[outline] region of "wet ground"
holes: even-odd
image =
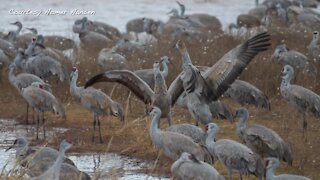
[[[92,176],[100,173],[112,175],[117,177],[122,180],[147,179],[158,179],[160,178],[149,177],[148,175],[137,172],[149,165],[145,162],[141,162],[140,160],[120,156],[114,153],[100,154],[88,153],[84,154],[76,153],[71,154],[66,154],[76,165],[80,170],[85,172]],[[4,170],[4,172],[8,172],[14,167],[15,161],[15,150],[5,151],[13,142],[17,137],[24,136],[30,139],[34,138],[35,132],[36,131],[35,126],[27,125],[18,125],[16,121],[12,120],[6,120],[0,119],[0,170]],[[69,129],[63,128],[53,128],[47,127],[47,136],[49,141],[55,138],[56,134],[65,132]],[[39,137],[43,137],[41,131],[39,131]],[[160,179],[166,179],[165,177]]]

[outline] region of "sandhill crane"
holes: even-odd
[[[131,65],[129,63],[126,59],[126,58],[114,51],[114,49],[104,48],[98,53],[97,63],[104,71],[115,70],[132,69]]]
[[[183,179],[184,180],[205,179],[224,180],[225,178],[219,174],[219,172],[212,166],[207,163],[200,161],[193,155],[186,152],[182,153],[179,159],[172,164],[171,168],[171,172],[173,176],[173,178]]]
[[[175,86],[179,86],[180,85],[173,82],[167,92],[167,87],[162,73],[160,70],[160,65],[157,61],[154,65],[154,79],[155,83],[154,92],[148,85],[145,81],[140,78],[133,72],[126,70],[115,70],[106,72],[95,76],[85,83],[85,88],[94,84],[98,82],[117,82],[125,86],[131,90],[135,95],[147,105],[155,106],[159,107],[162,111],[162,118],[167,118],[169,125],[171,125],[171,98],[174,93]]]
[[[237,21],[237,26],[238,28],[243,27],[249,28],[256,27],[260,26],[261,24],[261,23],[260,19],[255,16],[248,14],[240,14],[239,16],[238,14]]]
[[[87,25],[88,27],[87,21],[88,23],[88,19],[85,17],[83,18],[82,19],[82,25],[81,29],[79,33],[79,37],[81,42],[82,47],[85,49],[93,50],[97,50],[98,52],[102,49],[111,45],[111,40],[105,36],[98,33],[92,32],[94,31],[89,31]]]
[[[189,124],[183,123],[185,124],[178,124],[172,125],[165,129],[168,131],[182,134],[191,138],[192,138],[195,143],[205,144],[206,133],[199,127]]]
[[[140,69],[142,70],[138,70],[134,71],[135,74],[143,80],[153,89],[154,89],[155,83],[154,74],[154,70],[152,69]],[[160,60],[160,65],[162,66],[163,70],[161,72],[164,78],[166,78],[168,75],[168,64],[171,64],[171,61],[169,57],[165,56],[162,56]]]
[[[211,159],[207,160],[206,158],[205,160],[206,155],[205,153],[206,153],[200,145],[193,142],[193,140],[189,137],[178,133],[166,131],[162,131],[159,127],[161,114],[161,110],[157,107],[154,106],[150,114],[152,118],[152,120],[149,131],[149,134],[153,144],[158,148],[162,150],[163,150],[164,154],[173,160],[177,160],[181,154],[183,152],[187,152],[195,155],[198,159],[202,161],[204,160],[211,162]]]
[[[314,31],[313,33],[313,37],[311,42],[310,43],[308,47],[309,51],[309,55],[315,62],[320,61],[320,48],[318,42],[319,44],[319,33],[318,31]]]
[[[287,164],[292,166],[292,153],[290,145],[287,143],[273,130],[261,125],[254,125],[248,128],[246,124],[249,116],[248,110],[244,108],[237,109],[236,116],[240,119],[237,128],[237,133],[242,142],[246,144],[251,150],[258,154],[262,157],[275,157],[284,161],[288,163]]]
[[[212,115],[209,108],[210,98],[205,98],[212,94],[207,86],[209,86],[201,75],[199,70],[192,64],[190,57],[185,45],[182,41],[178,41],[176,45],[182,57],[182,67],[183,71],[181,77],[183,84],[184,91],[186,95],[187,101],[187,105],[188,109],[192,116],[196,121],[196,126],[200,122],[205,125],[212,122]]]
[[[297,109],[301,114],[302,112],[303,130],[303,138],[307,129],[307,123],[306,116],[310,113],[319,118],[320,116],[320,96],[315,93],[312,91],[301,86],[297,85],[290,84],[290,80],[293,78],[294,74],[294,68],[289,65],[285,65],[282,71],[283,75],[281,84],[280,89],[281,94],[286,101],[292,106]]]
[[[33,54],[35,53],[35,47],[38,46],[43,46],[34,39],[32,39],[32,41],[29,45],[25,52],[27,54],[21,53],[20,53],[18,57],[14,60],[17,65],[21,68],[25,70],[26,72],[34,74],[38,76],[43,79],[49,79],[47,78],[58,77],[59,81],[69,80],[68,75],[62,64],[53,58],[49,56],[45,55],[41,53],[37,55]],[[25,55],[27,55],[27,60],[24,60]]]
[[[270,45],[269,41],[271,36],[266,33],[261,33],[256,35],[237,47],[231,50],[226,54],[215,64],[211,67],[202,75],[209,87],[207,88],[201,87],[193,88],[194,89],[202,89],[208,92],[208,88],[213,93],[210,93],[211,98],[206,96],[206,100],[215,101],[227,90],[229,86],[241,73],[251,61],[259,52],[267,50]],[[125,85],[147,104],[152,104],[161,108],[163,116],[168,114],[158,103],[151,103],[155,101],[154,94],[150,87],[149,87],[139,78],[131,72],[122,70],[124,71],[110,71],[105,73],[99,74],[92,78],[86,83],[85,87],[91,86],[92,84],[103,81],[112,82],[118,82]],[[172,105],[174,105],[178,98],[184,90],[182,80],[181,81],[182,72],[172,83],[169,88],[168,93],[170,100],[166,100]],[[166,99],[167,95],[162,95],[157,98]],[[162,106],[165,104],[165,108],[169,109],[166,103],[160,103]],[[199,92],[203,95],[207,93]],[[192,87],[196,87],[193,85],[190,86]]]
[[[302,70],[303,68],[303,72],[307,72],[308,74],[313,75],[317,73],[317,70],[315,66],[310,62],[309,61],[307,57],[301,53],[293,50],[289,50],[287,46],[284,44],[282,44],[277,46],[272,56],[272,61],[280,64],[284,66],[285,65],[289,65],[297,69],[301,68]]]
[[[111,99],[111,98],[101,91],[93,88],[92,87],[84,89],[83,87],[77,87],[78,72],[77,68],[74,67],[70,76],[71,77],[70,90],[71,95],[76,98],[77,101],[81,102],[82,105],[87,109],[94,114],[93,123],[93,130],[92,141],[94,141],[96,124],[98,125],[100,142],[101,143],[103,142],[101,134],[100,123],[100,121],[99,116],[110,115],[117,117],[120,121],[124,121],[124,112],[122,106],[117,102]]]
[[[213,101],[209,103],[209,108],[213,118],[224,119],[226,119],[230,121],[231,122],[233,122],[233,117],[231,109],[228,105],[219,100],[215,101]],[[176,105],[177,105],[183,108],[188,109],[187,104],[187,99],[185,93],[182,93],[178,99],[176,103]]]
[[[44,112],[50,111],[56,113],[60,116],[65,119],[65,113],[63,105],[49,92],[43,89],[44,88],[42,84],[38,82],[33,82],[31,85],[25,88],[22,88],[22,95],[27,102],[28,102],[31,107],[38,111],[37,128],[37,132],[36,137],[38,140],[39,120],[40,122],[39,115],[40,111],[42,113],[42,117],[43,135],[45,139],[45,123]]]
[[[206,145],[208,149],[212,156],[219,159],[219,160],[225,167],[228,171],[229,179],[232,180],[232,171],[238,171],[242,180],[242,175],[246,175],[253,174],[261,179],[264,174],[264,166],[262,160],[259,156],[255,154],[246,146],[235,141],[227,139],[221,139],[215,142],[215,138],[216,134],[219,130],[219,127],[214,123],[210,123],[206,125],[207,132]]]
[[[17,68],[14,62],[9,65],[9,72],[8,76],[10,84],[15,87],[20,94],[21,94],[22,88],[25,88],[29,86],[34,82],[38,82],[42,84],[44,87],[44,89],[50,92],[51,92],[51,88],[50,85],[45,83],[42,79],[35,75],[27,73],[21,73],[17,75],[16,74],[16,70]],[[28,123],[28,114],[29,104],[27,101],[26,123],[27,125]]]
[[[278,159],[274,158],[267,158],[266,169],[266,180],[310,180],[312,179],[303,176],[287,174],[281,174],[276,176],[275,173],[276,169],[280,166],[280,161]]]
[[[186,9],[185,5],[178,1],[176,1],[179,6],[180,10],[180,15],[178,15],[182,18],[185,18],[198,26],[199,26],[202,28],[212,28],[216,30],[221,30],[222,25],[220,21],[214,16],[208,14],[200,13],[191,14],[185,15],[185,11]]]
[[[3,67],[8,66],[8,65],[10,62],[9,58],[4,52],[1,48],[0,51],[0,83],[2,79]]]
[[[8,56],[9,59],[13,59],[16,55],[16,47],[10,42],[0,38],[0,48],[4,53],[4,54]]]
[[[240,104],[242,107],[246,104],[252,104],[258,107],[264,108],[268,110],[270,110],[270,102],[268,98],[263,92],[253,85],[245,81],[239,80],[235,80],[230,86],[230,87],[223,95],[224,97],[228,97],[234,100]]]
[[[56,160],[58,156],[59,152],[55,149],[48,147],[29,146],[29,144],[28,140],[24,137],[19,137],[13,142],[15,143],[5,150],[7,151],[11,149],[15,149],[16,153],[16,160],[18,164],[28,169],[27,170],[28,175],[32,177],[39,176],[49,169],[54,163]],[[72,165],[75,169],[75,164],[68,158],[64,157],[63,163],[63,167],[65,167],[69,169],[71,169],[67,167],[72,167]]]
[[[15,21],[17,22],[11,23],[9,24],[17,26],[17,30],[15,31],[10,31],[7,36],[6,35],[3,39],[7,40],[11,42],[13,42],[17,40],[17,38],[19,35],[22,29],[22,27],[23,27],[21,22],[19,21]]]
[[[63,140],[60,145],[59,152],[59,154],[54,163],[47,171],[40,175],[41,176],[31,178],[31,180],[43,180],[47,179],[58,180],[60,179],[60,173],[62,170],[62,166],[65,153],[65,151],[71,148],[72,144],[68,142],[65,140]],[[71,179],[76,179],[80,177],[74,177]]]

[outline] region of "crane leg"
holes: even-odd
[[[228,172],[229,180],[232,180],[232,170],[230,169],[228,169]]]
[[[26,116],[26,123],[28,126],[28,113],[29,107],[29,103],[27,103]]]
[[[100,143],[103,143],[102,138],[100,124],[100,120],[98,115],[97,118],[98,123],[99,133]]]
[[[92,142],[94,142],[95,134],[96,118],[96,116],[94,113],[93,120],[93,129]]]
[[[243,180],[242,174],[240,174],[240,180]]]
[[[33,122],[31,123],[35,124],[35,120],[34,122],[35,118],[34,120],[35,116],[34,118],[35,111],[33,107]]]
[[[171,116],[171,111],[170,111],[167,116],[167,120],[170,127],[172,123]]]
[[[197,120],[195,124],[197,126],[199,126],[199,124]]]
[[[305,142],[307,142],[307,122],[305,113],[303,113],[303,125],[302,123],[303,127],[303,137]]]
[[[43,136],[45,140],[46,138],[45,125],[44,111],[43,113],[42,111],[42,122],[43,132]]]
[[[38,136],[39,126],[40,116],[39,118],[39,113],[38,111],[37,117],[37,121],[36,134],[36,138],[38,141]]]

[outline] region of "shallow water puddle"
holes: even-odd
[[[88,154],[90,153],[82,154],[78,153],[76,154],[68,154],[68,156],[76,165],[80,170],[85,172],[92,176],[96,176],[101,173],[101,179],[110,179],[110,177],[116,177],[123,180],[148,179],[160,179],[157,177],[149,177],[148,175],[137,172],[145,167],[150,165],[146,163],[140,161],[136,159],[131,159],[127,157],[123,157],[113,153],[103,154]],[[14,166],[15,154],[15,150],[10,150],[6,153],[5,151],[13,142],[16,138],[16,137],[23,136],[27,137],[29,140],[35,138],[36,129],[34,125],[17,125],[17,122],[13,120],[6,120],[0,119],[0,171],[9,172]],[[46,129],[47,137],[54,138],[57,133],[65,132],[68,129],[64,128],[53,128],[47,127]],[[42,128],[39,132],[39,137],[42,138]],[[163,179],[169,179],[167,178],[160,178]]]

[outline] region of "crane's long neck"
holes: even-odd
[[[158,144],[157,140],[159,140],[160,136],[158,135],[162,132],[161,131],[159,128],[160,119],[161,113],[156,113],[158,114],[155,114],[152,120],[149,132],[151,138],[154,144]]]
[[[273,167],[267,168],[266,173],[266,180],[275,180],[276,178],[275,174],[276,166],[271,166]]]
[[[9,81],[13,86],[14,84],[14,82],[16,78],[16,74],[15,76],[16,71],[15,68],[10,68],[8,76],[9,76]]]
[[[19,68],[24,69],[25,67],[25,63],[23,57],[20,53],[18,53],[14,60],[14,62]]]
[[[18,27],[15,33],[15,36],[18,36],[22,29],[22,25],[20,24],[16,26]]]
[[[241,135],[242,136],[247,126],[246,124],[247,122],[248,117],[247,115],[243,115],[243,116],[239,118],[239,122],[237,126],[237,131],[238,135]]]
[[[74,72],[71,78],[70,87],[70,91],[71,95],[79,101],[81,97],[80,94],[80,92],[82,88],[77,86],[78,74],[79,73]]]
[[[25,54],[29,57],[33,56],[35,54],[35,50],[34,50],[36,45],[33,41],[32,43],[30,43],[25,51]]]
[[[282,79],[281,85],[280,88],[288,88],[290,86],[290,82],[292,78],[293,75],[291,73],[287,73]]]
[[[192,62],[189,55],[188,50],[187,52],[186,48],[183,48],[180,52],[182,56],[182,67],[184,71],[186,68],[189,68],[189,64],[192,64]]]
[[[166,83],[161,71],[160,71],[159,67],[155,68],[154,69],[154,78],[155,82],[154,93],[156,94],[165,93],[167,92],[167,88]]]
[[[64,159],[65,153],[66,150],[64,148],[60,148],[58,156],[52,167],[53,171],[52,170],[53,174],[54,180],[59,180],[60,170]]]
[[[217,132],[218,131],[214,130],[209,132],[205,141],[207,147],[210,148],[214,145],[215,141],[215,139]]]
[[[310,44],[310,47],[317,47],[318,46],[319,36],[314,36]]]
[[[171,169],[171,171],[174,175],[175,173],[184,162],[184,159],[180,158],[172,164]]]
[[[162,72],[161,72],[163,77],[166,78],[168,75],[168,69],[169,71],[167,63],[164,61],[162,61],[161,64],[163,68]]]
[[[27,150],[29,146],[28,147],[28,142],[23,143],[25,144],[19,145],[16,149],[16,156],[17,158],[24,154]]]

